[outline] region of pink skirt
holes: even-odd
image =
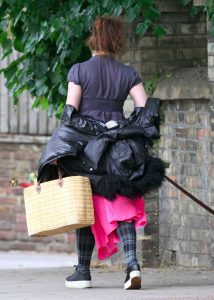
[[[129,222],[134,221],[135,228],[143,227],[147,224],[146,217],[144,199],[141,197],[137,197],[133,200],[123,196],[118,195],[114,201],[110,201],[102,196],[94,194],[93,199],[95,218],[95,224],[91,226],[95,239],[95,241],[98,254],[98,259],[102,260],[107,258],[116,253],[118,250],[117,244],[119,243],[119,239],[116,230],[118,226],[118,221],[122,221]]]

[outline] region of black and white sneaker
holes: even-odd
[[[140,289],[141,287],[141,276],[140,269],[139,265],[134,265],[128,268],[127,267],[126,273],[127,271],[127,276],[124,283],[124,288],[125,290],[130,289]]]
[[[69,288],[91,288],[91,277],[90,272],[82,273],[81,274],[78,270],[78,267],[76,267],[76,269],[73,275],[68,276],[65,281],[65,286]]]

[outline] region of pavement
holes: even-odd
[[[43,254],[19,252],[0,252],[0,300],[72,300],[108,300],[181,300],[214,300],[214,270],[180,268],[176,267],[151,269],[153,268],[142,268],[142,290],[131,290],[127,291],[123,289],[123,282],[125,278],[124,270],[119,270],[115,268],[98,266],[91,269],[93,287],[89,289],[71,289],[65,288],[64,283],[65,277],[72,273],[74,269],[72,266],[76,263],[76,255],[58,254]]]

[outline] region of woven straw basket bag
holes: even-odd
[[[92,197],[92,193],[89,179],[87,177],[79,176],[71,176],[54,180],[31,186],[24,189],[24,197],[28,234],[31,236],[49,236],[70,231],[75,229],[92,225],[94,222],[94,211]]]

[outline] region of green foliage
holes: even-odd
[[[159,10],[154,0],[105,0],[101,1],[95,0],[88,0],[84,1],[74,0],[62,0],[58,1],[50,0],[0,0],[0,44],[3,49],[3,54],[2,59],[6,58],[14,49],[19,52],[19,58],[9,64],[6,68],[1,70],[6,78],[6,82],[7,86],[14,98],[14,103],[17,103],[18,97],[25,89],[29,90],[34,99],[33,108],[40,106],[44,109],[49,109],[49,114],[55,112],[59,117],[66,99],[67,87],[66,79],[69,68],[77,61],[80,62],[90,57],[90,52],[85,46],[85,41],[90,32],[92,22],[97,15],[124,15],[126,20],[130,23],[135,21],[136,25],[136,33],[142,37],[149,30],[156,36],[161,36],[165,34],[164,29],[157,23],[160,15]]]
[[[190,16],[194,18],[194,17],[198,15],[198,13],[202,12],[203,10],[204,9],[200,6],[196,6],[192,5],[192,2],[194,1],[190,0],[179,0],[180,3],[184,6],[188,6],[190,10],[189,13],[190,11]]]
[[[211,25],[211,34],[214,35],[214,1],[212,0],[206,0],[205,5],[204,11],[207,13],[208,19],[210,21]]]
[[[148,96],[152,96],[154,92],[156,87],[159,80],[159,75],[158,73],[154,73],[151,77],[151,78],[146,81],[144,85],[146,92]]]
[[[19,58],[10,63],[8,66],[0,71],[6,78],[6,84],[12,95],[14,100],[14,104],[17,104],[19,95],[27,88],[34,100],[33,108],[40,106],[44,109],[48,109],[50,116],[54,111],[57,116],[60,116],[62,110],[66,99],[67,87],[66,77],[69,69],[74,63],[84,61],[90,57],[90,51],[85,45],[85,41],[89,34],[92,22],[97,15],[114,15],[118,16],[123,15],[129,23],[135,22],[136,30],[136,34],[143,36],[147,31],[158,37],[165,35],[166,33],[164,29],[158,22],[160,16],[160,12],[155,0],[87,0],[83,1],[75,0],[61,0],[57,1],[51,0],[0,0],[0,45],[3,50],[2,59],[6,58],[14,49],[19,52]],[[214,34],[214,0],[207,0],[203,11],[207,13],[209,19],[212,25],[212,33]],[[190,12],[192,16],[196,15],[202,8],[194,7],[191,0],[178,0],[183,5],[190,7]],[[157,74],[147,83],[146,87],[151,95],[157,82]]]

